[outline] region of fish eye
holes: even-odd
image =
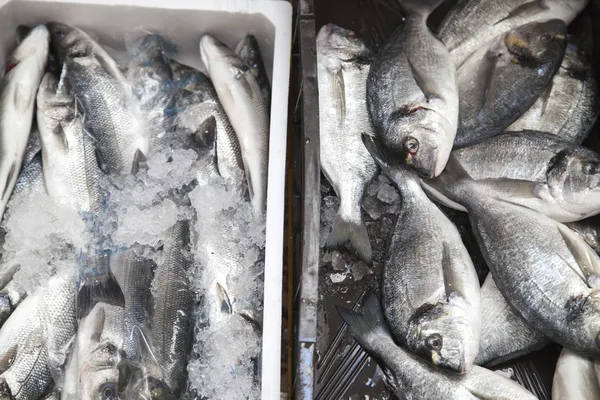
[[[553,38],[552,35],[548,34],[543,34],[540,38],[541,41],[544,42],[548,42],[552,41]]]
[[[597,174],[599,172],[598,169],[598,164],[596,163],[588,163],[583,166],[583,170],[584,174],[591,175]]]
[[[426,346],[431,350],[441,350],[441,349],[443,345],[443,341],[442,337],[438,334],[437,333],[429,336],[426,340]]]
[[[405,141],[403,146],[404,146],[405,151],[409,153],[414,155],[418,150],[419,146],[419,142],[416,138],[410,137],[408,137]]]
[[[352,41],[354,41],[358,40],[358,38],[354,31],[349,31],[347,34],[347,38]]]
[[[117,398],[117,394],[116,390],[115,385],[111,383],[108,383],[101,386],[100,391],[101,399],[104,400],[116,400]]]

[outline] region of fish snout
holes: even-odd
[[[410,160],[410,164],[412,164],[415,170],[423,177],[429,179],[433,178],[439,175],[442,171],[443,167],[439,170],[437,159],[438,159],[438,152],[437,147],[432,147],[428,149],[422,148],[418,153],[414,154],[409,154]]]

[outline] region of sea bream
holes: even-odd
[[[446,47],[429,29],[426,23],[429,15],[443,0],[403,0],[399,1],[405,12],[405,19],[388,40],[377,56],[370,69],[367,87],[367,96],[370,115],[377,135],[384,146],[395,153],[425,177],[438,176],[444,168],[452,148],[456,134],[458,122],[458,90],[456,80],[456,71]]]
[[[200,41],[200,52],[203,63],[213,83],[221,103],[226,112],[235,131],[240,145],[245,172],[245,176],[248,186],[250,197],[255,213],[262,216],[266,208],[267,181],[269,148],[269,118],[268,109],[259,84],[247,65],[229,48],[217,39],[209,35],[204,35]]]
[[[574,222],[600,213],[600,155],[582,146],[561,140],[558,136],[548,133],[532,131],[522,131],[502,134],[478,144],[453,151],[452,154],[471,177],[478,183],[478,187],[494,198],[533,209],[560,222]],[[425,190],[443,204],[456,209],[465,211],[464,207],[451,200],[445,193],[449,189],[434,179],[424,182]]]
[[[481,321],[479,283],[473,263],[456,227],[436,205],[431,202],[421,188],[418,174],[408,167],[399,165],[370,137],[363,135],[365,145],[384,172],[400,191],[402,206],[393,228],[383,269],[382,284],[382,298],[385,315],[389,323],[392,335],[404,346],[438,367],[464,374],[471,369],[479,348]]]
[[[523,0],[464,0],[457,3],[448,13],[438,29],[440,38],[447,47],[455,64],[458,68],[470,54],[486,45],[502,34],[530,22],[554,19],[561,19],[568,25],[586,6],[590,0],[543,0],[539,1]]]
[[[454,144],[455,148],[469,146],[501,133],[513,122],[532,106],[549,85],[560,66],[565,54],[567,27],[562,20],[556,19],[542,22],[534,22],[521,26],[502,35],[490,44],[483,47],[474,53],[462,64],[457,73],[457,80],[459,89],[460,109],[458,130]]]
[[[600,359],[600,300],[596,294],[600,285],[600,258],[579,236],[564,225],[530,209],[493,198],[474,180],[470,178],[455,158],[451,157],[446,170],[437,179],[441,181],[453,200],[463,205],[468,211],[472,228],[480,248],[498,288],[512,308],[533,328],[541,332],[550,339],[572,350]]]
[[[338,311],[343,320],[348,324],[349,331],[357,341],[378,364],[383,371],[384,380],[398,398],[410,400],[431,399],[459,399],[472,400],[483,399],[506,400],[536,400],[535,396],[515,382],[493,371],[475,365],[470,371],[462,375],[445,372],[430,365],[395,343],[386,325],[386,321],[377,297],[374,293],[368,293],[360,311],[351,311],[338,306]]]
[[[46,67],[49,49],[49,33],[45,26],[41,25],[33,29],[10,56],[7,61],[1,87],[0,102],[0,112],[2,116],[0,124],[0,142],[3,155],[0,159],[0,219],[3,215],[17,180],[22,164],[33,120],[36,93]]]
[[[369,263],[372,261],[372,251],[366,227],[362,215],[361,205],[367,187],[376,176],[378,168],[361,141],[361,133],[373,135],[373,127],[368,116],[366,94],[366,83],[373,54],[364,41],[353,32],[329,23],[321,28],[316,39],[317,51],[319,94],[320,146],[321,169],[340,199],[340,206],[330,234],[325,245],[327,249],[334,249],[349,242],[360,258]]]
[[[596,361],[589,358],[583,355],[577,354],[565,348],[561,352],[560,356],[557,362],[552,384],[552,400],[595,400],[600,398],[600,364]]]

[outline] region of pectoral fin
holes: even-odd
[[[503,178],[495,179],[492,178],[488,179],[483,179],[477,180],[477,183],[483,185],[492,190],[522,198],[540,199],[539,192],[541,183],[533,181],[522,180]]]
[[[418,65],[413,62],[410,58],[407,58],[408,63],[412,73],[414,79],[417,85],[420,89],[428,102],[434,98],[443,99],[443,97],[440,93],[439,87],[434,77],[427,74],[422,73]]]
[[[574,232],[567,227],[561,224],[557,224],[558,230],[577,264],[576,266],[572,266],[586,282],[591,288],[598,288],[600,272],[600,260],[594,251]]]
[[[540,0],[538,1],[532,1],[521,5],[517,7],[510,11],[508,15],[497,22],[493,25],[497,25],[506,20],[517,17],[522,16],[535,14],[549,9],[548,0]]]

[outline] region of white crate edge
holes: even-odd
[[[292,6],[288,1],[272,0],[0,0],[0,8],[12,2],[46,2],[53,3],[128,6],[148,8],[205,10],[255,14],[261,14],[275,26],[275,36],[273,58],[272,88],[269,152],[269,170],[267,199],[264,304],[262,348],[261,400],[281,400],[281,340],[282,284],[286,158],[288,105],[291,53],[292,27]]]

